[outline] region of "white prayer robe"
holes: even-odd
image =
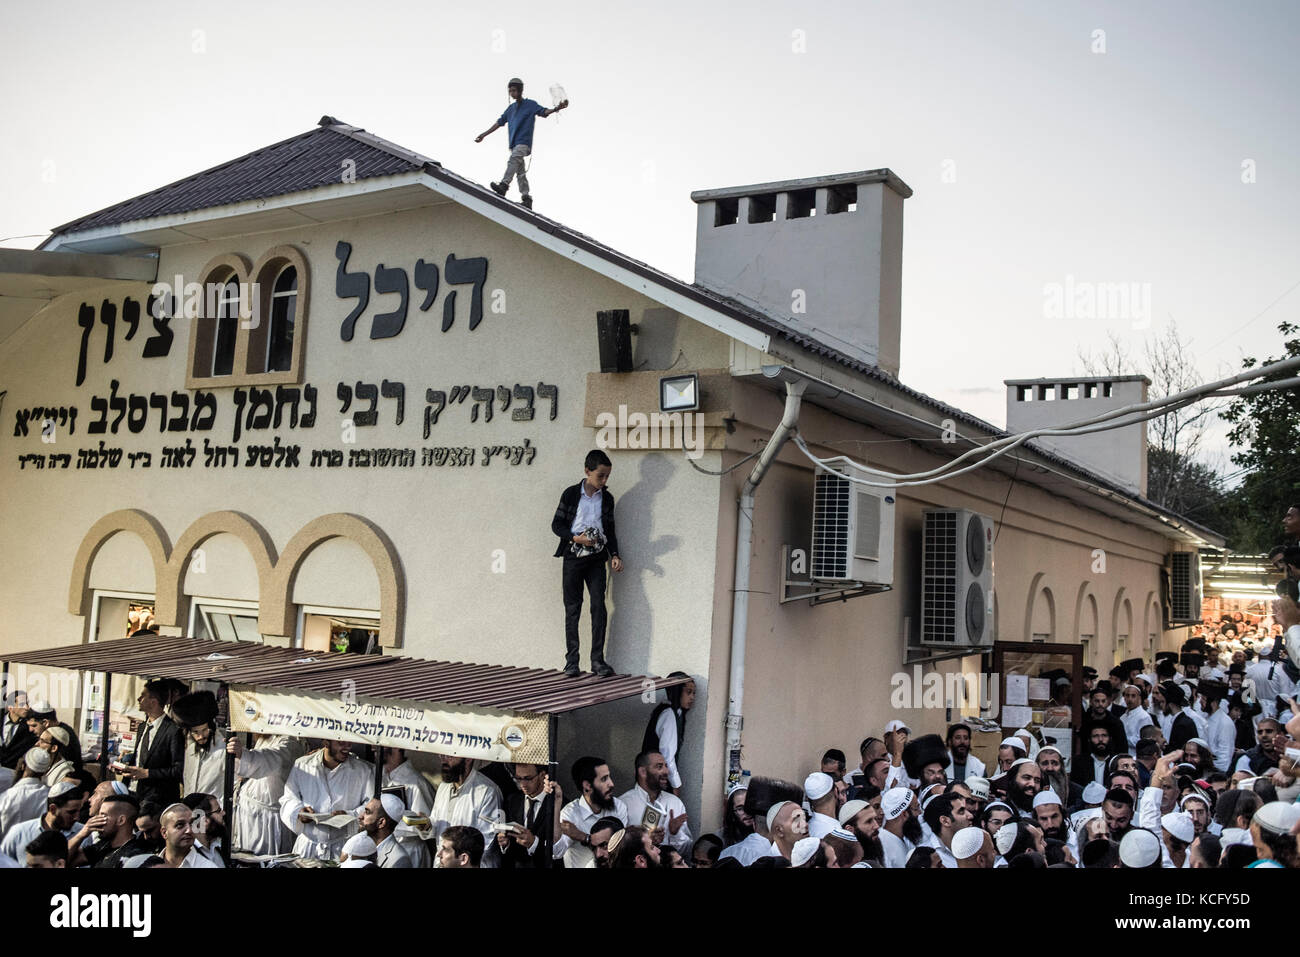
[[[445,781],[437,790],[429,816],[433,829],[433,841],[437,847],[443,831],[452,826],[473,826],[484,834],[485,843],[496,839],[492,827],[492,815],[502,804],[500,792],[496,785],[478,770],[474,768],[459,787]]]
[[[1128,753],[1132,755],[1136,755],[1136,746],[1140,739],[1141,728],[1154,725],[1150,715],[1145,709],[1139,707],[1131,710],[1126,710],[1120,719],[1126,733]]]
[[[1210,744],[1216,770],[1231,774],[1232,760],[1235,750],[1236,728],[1227,712],[1226,705],[1221,703],[1219,708],[1208,717],[1205,740]]]
[[[815,811],[808,819],[809,836],[819,839],[826,837],[829,833],[840,826],[836,819]]]
[[[972,754],[968,753],[964,769],[965,778],[976,777],[986,777],[986,767],[983,762]],[[955,764],[951,762],[952,755],[949,751],[950,763],[945,772],[948,781],[954,780]]]
[[[182,796],[194,793],[202,793],[212,795],[220,801],[224,798],[225,746],[225,738],[214,730],[207,748],[201,749],[187,736],[185,747],[182,780]]]
[[[937,854],[942,864],[945,869],[958,869],[958,864],[956,858],[938,835],[933,835],[931,839],[922,845],[933,849]]]
[[[897,836],[881,827],[879,837],[883,849],[884,867],[889,868],[904,868],[907,857],[913,846],[907,839]]]
[[[669,816],[680,816],[687,813],[685,805],[677,796],[665,791],[660,793],[655,801],[651,802],[648,792],[637,785],[618,797],[627,808],[628,821],[639,825],[643,818],[646,808],[653,803],[662,814],[660,826],[663,830],[665,843],[679,851],[683,856],[689,858],[693,841],[688,822],[683,822],[675,836],[671,831],[669,824]]]
[[[261,739],[252,749],[245,749],[236,764],[237,786],[234,803],[235,815],[234,847],[259,856],[286,853],[292,842],[292,835],[281,821],[280,802],[297,750],[293,740],[285,735]]]
[[[726,848],[719,854],[719,859],[726,858],[735,858],[743,867],[748,867],[761,857],[770,855],[772,841],[756,833],[752,833],[741,841]]]
[[[406,805],[411,811],[431,817],[434,796],[432,788],[407,759],[391,771],[383,771],[383,787],[400,786],[406,788]],[[394,837],[411,860],[412,866],[418,868],[434,867],[434,856],[426,842],[413,835],[408,837]]]
[[[4,837],[11,828],[20,822],[39,816],[46,810],[49,787],[39,778],[24,777],[18,781],[0,797],[0,838]]]
[[[308,805],[317,813],[334,811],[358,815],[369,800],[375,796],[373,764],[353,756],[330,772],[324,765],[325,750],[321,749],[296,761],[288,776],[280,803],[280,821],[297,836],[291,850],[297,857],[337,860],[344,843],[358,832],[359,822],[355,821],[341,828],[332,828],[312,823],[301,823],[297,814]]]

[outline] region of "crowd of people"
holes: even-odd
[[[84,765],[76,734],[47,704],[11,693],[0,724],[0,867],[225,867],[230,860],[249,865],[437,868],[1216,868],[1300,866],[1300,709],[1294,697],[1300,674],[1286,652],[1300,647],[1300,548],[1274,555],[1284,575],[1270,617],[1227,615],[1194,628],[1180,650],[1123,662],[1105,677],[1085,666],[1080,683],[1062,671],[1047,672],[1054,710],[1070,716],[1077,701],[1082,717],[1063,748],[1043,729],[1020,729],[980,757],[971,750],[980,722],[958,721],[939,734],[916,735],[898,718],[861,742],[855,767],[838,748],[827,749],[800,783],[744,773],[727,788],[720,832],[697,836],[684,801],[677,761],[696,687],[684,673],[653,710],[621,793],[615,779],[625,772],[602,756],[583,756],[571,765],[572,796],[567,797],[553,765],[485,763],[444,754],[437,786],[397,748],[377,748],[367,761],[352,742],[263,735],[222,735],[217,697],[166,678],[146,682],[140,696],[135,748],[101,781]],[[229,817],[223,800],[228,760],[235,771]]]

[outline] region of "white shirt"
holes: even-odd
[[[382,773],[384,787],[395,786],[404,787],[407,807],[413,812],[430,816],[434,798],[433,789],[409,761],[405,760],[390,772],[386,770]],[[406,836],[394,835],[395,840],[400,844],[410,859],[413,867],[425,868],[434,867],[434,856],[425,842],[414,835]]]
[[[743,867],[748,867],[761,857],[770,856],[772,844],[771,840],[756,833],[752,833],[741,841],[726,848],[720,853],[719,858],[735,858]]]
[[[1219,707],[1210,715],[1207,722],[1206,739],[1213,753],[1216,771],[1231,773],[1232,758],[1235,750],[1236,727],[1227,713],[1226,704],[1221,702]]]
[[[676,756],[680,743],[677,737],[677,729],[675,709],[670,707],[661,712],[656,722],[655,730],[659,744],[660,752],[664,758],[669,772],[669,782],[673,788],[680,788],[682,783],[676,762]]]
[[[197,745],[191,740],[186,740],[182,779],[182,795],[201,793],[212,795],[221,800],[224,794],[225,738],[215,730],[211,735],[209,746],[205,749],[199,750]]]
[[[933,837],[923,845],[931,848],[935,850],[944,868],[949,869],[958,869],[958,863],[955,857],[947,846],[944,845],[942,839],[937,835],[933,835]]]
[[[573,535],[581,534],[585,528],[592,527],[599,529],[603,535],[602,509],[603,503],[603,489],[597,491],[592,495],[587,495],[587,484],[585,477],[581,484],[579,501],[577,511],[571,529]]]
[[[1278,695],[1288,696],[1294,694],[1295,686],[1280,663],[1263,660],[1252,662],[1246,666],[1246,677],[1254,682],[1262,712],[1261,717],[1276,717],[1276,699]]]
[[[904,838],[896,836],[882,827],[878,833],[882,845],[884,864],[885,868],[901,868],[905,867],[907,856],[912,848],[911,843]]]
[[[0,797],[0,839],[16,824],[44,814],[47,804],[48,787],[41,778],[24,777],[18,781]]]
[[[819,812],[815,812],[808,818],[809,836],[819,839],[823,838],[832,831],[839,827],[837,820]]]
[[[8,768],[0,767],[0,794],[2,794],[10,788],[14,780],[14,770]]]
[[[189,853],[183,860],[179,867],[184,868],[217,868],[222,866],[200,852],[197,841]]]
[[[625,803],[618,797],[613,798],[613,808],[600,811],[593,810],[584,796],[580,796],[564,806],[561,812],[561,822],[567,821],[589,836],[592,826],[600,819],[607,816],[615,817],[627,827],[629,820],[628,809]],[[589,848],[573,841],[566,835],[561,834],[556,840],[553,849],[553,858],[563,857],[566,868],[589,868],[595,866],[594,852]]]
[[[39,817],[20,822],[11,828],[0,844],[0,852],[25,863],[25,847],[43,831],[43,814]],[[74,832],[70,830],[62,832],[65,836],[70,838]]]
[[[1136,755],[1136,746],[1140,739],[1140,732],[1143,727],[1152,726],[1153,722],[1150,715],[1145,709],[1140,707],[1127,711],[1121,716],[1121,722],[1125,730],[1128,750],[1131,755]]]
[[[473,826],[484,834],[485,843],[496,839],[492,827],[492,815],[501,805],[501,795],[496,785],[478,770],[474,768],[459,787],[445,781],[437,790],[429,816],[433,831],[433,840],[437,846],[443,831],[450,826]]]
[[[292,837],[280,820],[279,806],[287,777],[297,756],[297,740],[284,736],[262,738],[253,748],[244,750],[236,765],[237,783],[234,799],[235,820],[234,847],[259,855],[284,853],[292,843]]]
[[[352,814],[355,818],[374,795],[374,769],[370,763],[352,756],[331,771],[324,766],[325,749],[321,749],[297,760],[289,773],[280,803],[280,818],[285,827],[297,835],[292,851],[298,858],[337,859],[345,842],[358,832],[359,824],[355,821],[341,828],[332,828],[312,823],[301,823],[297,814],[307,805],[319,813],[334,811]]]
[[[627,808],[627,821],[640,825],[647,806],[654,806],[661,814],[661,826],[664,834],[664,842],[678,850],[684,857],[688,857],[693,841],[688,822],[683,822],[675,836],[671,831],[669,824],[669,816],[680,816],[687,813],[684,803],[677,796],[665,791],[660,793],[657,799],[652,801],[648,793],[639,784],[618,797]]]

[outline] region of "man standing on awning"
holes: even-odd
[[[370,763],[351,755],[352,743],[345,741],[326,741],[324,747],[297,760],[289,775],[280,804],[281,822],[297,835],[292,851],[297,857],[330,860],[337,860],[345,842],[359,831],[358,817],[365,805],[374,795],[374,768]],[[314,822],[313,814],[342,813],[352,815],[353,821],[341,827],[330,827]]]

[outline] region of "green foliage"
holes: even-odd
[[[1300,440],[1300,393],[1293,389],[1282,389],[1236,398],[1221,415],[1232,427],[1227,436],[1233,449],[1232,462],[1246,471],[1240,487],[1233,492],[1230,547],[1237,552],[1265,552],[1281,540],[1280,520],[1290,505],[1300,502],[1300,457],[1296,443]],[[1264,360],[1265,364],[1300,355],[1300,326],[1284,321],[1278,327],[1284,338],[1284,355]],[[1243,368],[1250,369],[1260,364],[1254,357],[1243,360]],[[1291,378],[1296,373],[1284,373],[1268,377],[1264,381]]]

